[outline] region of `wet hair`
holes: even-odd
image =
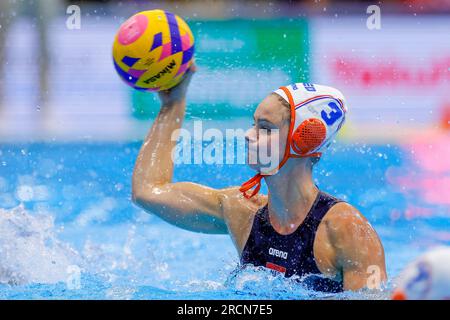
[[[286,108],[287,112],[283,112],[283,118],[282,116],[283,121],[287,121],[289,124],[290,120],[290,116],[291,110],[289,102],[287,101],[282,97],[278,94],[274,92],[271,93],[272,96],[276,96],[281,105]],[[312,167],[319,162],[320,158],[321,157],[310,157],[311,167]]]

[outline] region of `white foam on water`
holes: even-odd
[[[62,281],[66,281],[70,275],[70,270],[77,266],[82,269],[82,260],[77,251],[65,243],[58,240],[55,230],[52,216],[39,214],[35,215],[30,214],[21,206],[10,210],[0,209],[0,283],[13,284],[42,283],[56,283]]]
[[[161,283],[170,278],[170,273],[165,262],[151,254],[154,250],[149,249],[141,250],[146,245],[141,241],[136,241],[136,231],[134,225],[117,226],[115,230],[107,230],[111,227],[102,228],[105,233],[100,240],[93,241],[88,238],[82,240],[82,248],[78,251],[70,244],[58,239],[60,229],[55,225],[53,215],[27,212],[22,205],[9,210],[0,208],[0,284],[25,285],[34,283],[47,284],[53,284],[63,282],[70,286],[74,281],[74,270],[79,270],[80,274],[89,274],[99,276],[106,283],[127,288],[132,288],[139,285]],[[68,225],[63,228],[76,230],[76,236],[82,236],[88,229],[80,228],[79,221],[75,221],[72,225]],[[118,232],[124,235],[123,239],[110,239],[110,232]],[[112,241],[103,242],[104,238]]]
[[[54,223],[53,215],[31,213],[20,206],[10,210],[0,209],[0,283],[14,285],[66,283],[68,289],[97,290],[79,278],[79,274],[92,275],[104,283],[105,297],[111,299],[134,299],[142,286],[149,286],[163,290],[169,290],[173,292],[242,295],[253,297],[276,299],[387,299],[386,294],[372,295],[364,293],[346,293],[334,295],[322,294],[305,289],[300,282],[275,275],[264,268],[256,268],[249,266],[232,271],[233,266],[229,263],[221,270],[224,274],[217,279],[200,279],[195,276],[182,280],[173,277],[174,267],[171,255],[166,253],[158,253],[161,248],[154,240],[160,237],[160,227],[153,229],[149,226],[139,226],[132,223],[112,226],[101,226],[95,223],[82,228],[77,220],[63,228],[66,237],[77,239],[83,236],[78,252],[69,244],[57,238],[63,235]],[[190,250],[197,247],[194,240],[190,245]],[[92,238],[85,233],[92,233]]]
[[[385,300],[390,298],[390,289],[376,290],[369,290],[365,289],[358,291],[346,291],[338,293],[330,293],[314,291],[307,288],[303,282],[307,276],[300,278],[296,276],[289,278],[285,278],[284,275],[273,272],[263,267],[256,267],[249,265],[242,267],[238,267],[231,273],[226,282],[225,286],[229,289],[237,291],[246,294],[250,294],[262,299],[299,299],[304,300],[315,299],[338,300]]]
[[[102,222],[107,221],[111,213],[117,205],[117,201],[111,197],[107,197],[102,199],[97,203],[88,207],[79,214],[76,220],[76,224],[81,227],[85,227],[93,222]]]

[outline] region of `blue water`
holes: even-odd
[[[311,299],[329,297],[316,293],[307,291],[299,284],[273,275],[269,272],[252,268],[234,272],[238,263],[237,254],[228,236],[196,234],[176,228],[134,206],[130,200],[130,185],[133,166],[141,141],[129,143],[48,143],[4,144],[0,146],[0,256],[0,299],[252,299]],[[419,198],[409,197],[402,189],[386,180],[387,170],[409,173],[413,166],[405,151],[399,146],[385,145],[337,144],[320,162],[315,169],[316,183],[324,190],[345,199],[357,207],[371,222],[381,237],[386,251],[386,260],[389,277],[394,278],[405,265],[429,247],[440,244],[449,244],[449,240],[435,239],[435,232],[446,232],[448,219],[439,218],[440,207],[422,203]],[[188,180],[218,188],[240,184],[253,174],[245,165],[180,165],[175,168],[175,181]],[[409,219],[402,214],[413,200],[415,206],[426,206],[436,211],[436,217]],[[387,298],[389,290],[377,296],[343,293],[333,298]]]

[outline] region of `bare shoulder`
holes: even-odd
[[[221,204],[223,212],[225,218],[232,219],[236,216],[241,216],[242,214],[251,216],[255,214],[256,211],[267,203],[267,196],[259,194],[256,195],[250,199],[245,198],[239,190],[239,187],[229,187],[231,188],[222,189],[219,195],[219,200]]]
[[[366,218],[356,208],[349,204],[343,202],[337,204],[331,208],[324,218],[319,227],[314,250],[319,258],[318,265],[320,270],[328,271],[333,275],[342,274],[344,282],[344,288],[354,290],[362,288],[367,285],[369,270],[373,270],[373,267],[377,267],[378,273],[378,281],[384,281],[387,279],[384,250],[380,239],[377,233]]]
[[[362,215],[360,211],[350,204],[345,202],[340,202],[333,206],[325,216],[319,226],[314,246],[314,251],[319,268],[323,273],[334,274],[338,273],[342,266],[343,260],[364,261],[369,260],[365,256],[371,253],[379,253],[380,257],[384,255],[381,242],[376,232],[370,224],[368,220]]]
[[[222,189],[219,196],[220,204],[221,202],[222,213],[233,241],[239,253],[242,251],[251,229],[255,215],[259,209],[267,203],[267,196],[259,194],[256,195],[250,199],[246,199],[239,190],[239,187],[230,187],[232,188]]]
[[[331,276],[335,276],[339,273],[337,263],[337,259],[336,242],[339,237],[339,233],[344,233],[344,228],[342,227],[351,222],[349,221],[359,220],[360,213],[352,206],[345,202],[341,202],[334,205],[326,214],[319,225],[314,243],[314,254],[318,268],[323,273]]]
[[[324,226],[334,233],[338,233],[345,232],[346,229],[351,228],[357,226],[367,226],[368,220],[364,217],[360,211],[350,204],[346,202],[340,202],[332,206],[322,221]]]
[[[376,232],[360,211],[350,204],[345,202],[340,202],[333,206],[325,216],[320,226],[325,231],[326,231],[330,240],[337,245],[342,244],[350,244],[355,247],[358,243],[353,242],[358,239],[363,239],[368,236],[376,236]]]

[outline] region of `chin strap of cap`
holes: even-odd
[[[245,198],[249,199],[256,195],[259,191],[261,187],[261,181],[263,176],[259,173],[258,173],[250,179],[242,184],[242,185],[239,189],[239,190],[243,195]],[[246,192],[253,188],[255,188],[249,196]]]
[[[278,166],[276,170],[278,171],[286,162],[290,157],[298,158],[315,157],[320,157],[322,152],[317,152],[306,155],[299,155],[290,153],[291,146],[292,136],[294,128],[296,115],[295,104],[291,93],[287,87],[280,87],[280,89],[284,91],[288,99],[290,106],[291,113],[289,130],[284,156],[282,160]],[[260,173],[258,173],[247,181],[242,184],[239,190],[245,198],[249,199],[256,195],[260,191],[262,178],[267,174],[264,175]],[[250,195],[246,192],[252,189],[254,188]]]

